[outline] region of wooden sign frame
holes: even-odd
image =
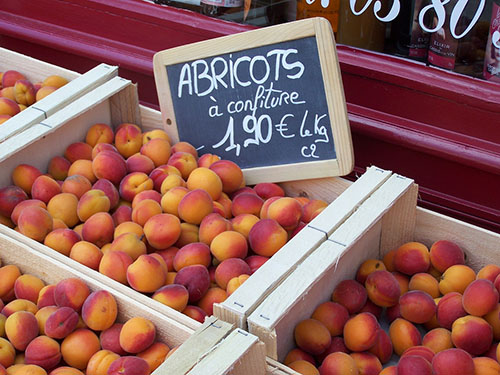
[[[333,32],[330,24],[326,19],[318,17],[286,23],[182,46],[158,52],[154,56],[154,73],[164,128],[172,137],[174,142],[179,141],[178,125],[176,121],[176,115],[166,67],[182,63],[251,49],[310,37],[314,37],[316,41],[321,72],[324,85],[324,93],[326,100],[330,122],[333,141],[336,157],[332,159],[246,168],[243,167],[247,184],[255,184],[259,182],[277,182],[347,175],[353,170],[354,160],[352,142],[340,69],[337,56]]]

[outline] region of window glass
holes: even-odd
[[[337,43],[411,59],[433,66],[478,78],[500,82],[500,0],[182,0],[178,1],[166,0],[148,0],[156,3],[186,8],[214,17],[239,23],[264,26],[300,19],[319,16],[328,19],[335,33]]]

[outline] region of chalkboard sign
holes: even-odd
[[[163,119],[167,130],[174,129],[175,138],[189,142],[197,148],[200,154],[211,153],[235,162],[244,170],[247,184],[265,181],[283,181],[349,174],[353,167],[352,145],[338,63],[330,24],[320,17],[251,31],[175,48],[157,53],[154,57],[155,76]]]

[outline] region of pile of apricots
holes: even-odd
[[[172,144],[167,133],[160,129],[144,132],[136,124],[124,123],[114,128],[100,122],[89,127],[85,140],[68,145],[63,155],[54,156],[48,164],[46,173],[28,164],[18,165],[12,172],[12,185],[0,189],[0,222],[95,270],[201,322],[213,312],[213,304],[223,301],[260,266],[275,253],[294,235],[326,207],[327,203],[321,200],[287,197],[279,185],[272,183],[260,183],[252,187],[245,185],[244,175],[238,164],[211,154],[199,155],[194,147],[185,141]]]
[[[8,70],[4,72],[0,72],[0,125],[21,111],[68,83],[68,80],[58,75],[52,75],[47,77],[41,82],[37,82],[33,83],[26,78],[23,74],[15,70]]]
[[[156,326],[149,320],[142,317],[134,317],[123,323],[117,322],[118,306],[112,294],[104,290],[91,291],[83,281],[77,278],[64,279],[55,284],[47,284],[39,278],[30,274],[22,274],[16,265],[10,264],[0,268],[0,374],[61,375],[121,375],[126,374],[149,375],[162,363],[171,351],[169,347],[156,339]]]
[[[314,375],[360,374],[367,375],[487,375],[500,374],[500,306],[499,302],[500,280],[500,266],[488,264],[476,272],[465,263],[465,253],[456,243],[446,240],[439,240],[429,247],[419,242],[409,242],[387,253],[382,260],[368,259],[361,264],[354,279],[342,280],[334,289],[330,300],[317,306],[311,317],[298,323],[294,331],[296,347],[289,352],[284,362],[301,374]]]

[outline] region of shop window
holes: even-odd
[[[500,82],[500,0],[177,0],[144,0],[151,2],[190,9],[209,16],[240,23],[261,26],[276,24],[309,17],[322,16],[329,20],[335,33],[337,43],[364,49],[411,59],[427,65],[453,71],[477,78]]]

